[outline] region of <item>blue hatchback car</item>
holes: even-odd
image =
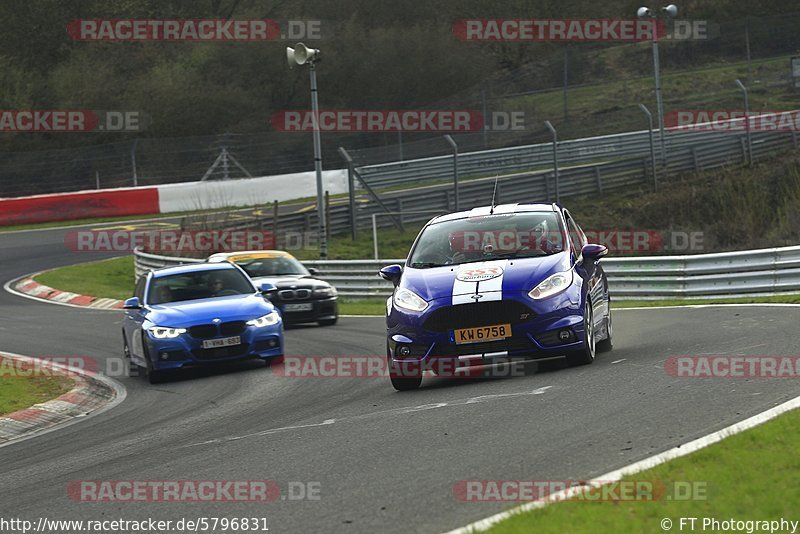
[[[229,263],[202,263],[155,270],[140,278],[135,287],[135,296],[125,301],[122,331],[125,355],[130,358],[133,365],[143,368],[151,384],[160,381],[164,370],[196,365],[226,362],[250,358],[259,358],[268,362],[283,355],[283,323],[280,313],[267,298],[276,288],[271,284],[265,284],[257,291],[250,279],[240,267]]]
[[[387,354],[392,384],[399,391],[419,388],[424,369],[437,369],[435,363],[447,360],[474,365],[485,365],[511,359],[540,359],[564,355],[572,366],[594,362],[596,351],[612,349],[612,327],[607,279],[599,260],[609,252],[605,246],[588,243],[584,233],[567,210],[556,204],[510,204],[475,209],[436,217],[427,223],[415,240],[405,265],[391,265],[380,270],[381,276],[396,286],[387,303]]]

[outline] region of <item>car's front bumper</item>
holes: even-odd
[[[288,301],[284,302],[280,301],[273,302],[280,310],[285,324],[294,324],[305,323],[336,319],[338,315],[338,308],[337,297],[328,297],[315,299]],[[285,306],[289,304],[311,304],[311,309],[302,311],[287,311]]]
[[[433,300],[427,309],[418,313],[405,310],[392,306],[387,317],[387,340],[389,355],[394,362],[432,362],[441,359],[463,359],[474,356],[479,363],[496,358],[521,359],[538,359],[554,357],[582,348],[584,341],[584,324],[580,288],[574,285],[562,293],[546,299],[538,300],[531,299],[525,292],[503,292],[502,300],[482,303],[451,305],[451,298]],[[457,320],[462,317],[466,326],[487,326],[499,324],[511,324],[511,336],[501,340],[459,344],[455,342],[454,330],[460,327]],[[442,316],[451,318],[447,320],[436,320]],[[400,347],[406,355],[399,354]]]
[[[282,321],[276,324],[264,327],[247,326],[240,336],[241,344],[224,347],[203,349],[203,341],[207,339],[219,339],[232,336],[219,335],[205,338],[194,338],[188,332],[172,339],[155,339],[149,333],[145,335],[148,345],[148,351],[154,369],[175,369],[189,366],[213,364],[256,358],[267,359],[283,355],[284,346]]]

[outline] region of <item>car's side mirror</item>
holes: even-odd
[[[394,264],[385,267],[380,270],[379,273],[382,278],[390,282],[395,286],[398,286],[402,273],[402,266],[398,264]]]
[[[132,297],[124,301],[123,305],[123,309],[140,309],[142,308],[139,297]]]
[[[274,298],[277,294],[277,287],[273,284],[268,282],[264,282],[260,284],[259,288],[261,292],[266,298],[270,299]]]
[[[316,268],[312,267],[308,267],[307,269],[312,276],[318,276],[320,271]]]
[[[607,255],[608,249],[606,246],[598,244],[590,244],[583,245],[581,253],[585,262],[586,261],[595,262],[599,260],[603,257]]]

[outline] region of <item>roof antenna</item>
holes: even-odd
[[[499,176],[496,176],[495,181],[493,193],[491,206],[489,214],[492,215],[495,207],[495,201],[497,188],[498,180]]]

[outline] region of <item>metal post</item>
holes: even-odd
[[[229,178],[229,172],[228,153],[226,147],[222,147],[222,153],[221,151],[222,161],[223,175],[223,179],[227,181]]]
[[[748,84],[751,83],[751,57],[750,46],[749,23],[749,17],[745,17],[745,33],[746,47],[747,69],[747,76]]]
[[[459,176],[458,161],[459,157],[457,144],[450,135],[444,135],[444,137],[451,146],[453,150],[453,163],[454,185],[454,211],[459,211]]]
[[[403,148],[403,144],[402,131],[398,129],[398,137],[399,157],[399,161],[403,161],[404,159]]]
[[[646,114],[648,121],[648,127],[651,161],[653,172],[653,176],[654,190],[657,190],[657,168],[654,144],[653,122],[652,115],[648,108],[643,104],[638,104],[641,111]]]
[[[483,121],[483,142],[484,148],[488,147],[488,122],[486,99],[486,95],[485,88],[482,88],[481,91],[482,109]]]
[[[563,116],[565,123],[568,119],[568,99],[567,95],[568,89],[568,49],[565,45],[564,52],[564,57],[563,80]]]
[[[318,227],[318,231],[320,250],[320,259],[327,259],[328,255],[327,244],[327,233],[323,194],[322,171],[322,162],[321,147],[318,104],[318,93],[315,62],[311,60],[309,73],[310,72],[312,107],[313,133],[317,196]]]
[[[749,115],[749,106],[748,91],[744,84],[739,79],[735,79],[736,83],[743,93],[744,97],[744,112],[745,116],[744,118],[745,124],[747,145],[748,157],[748,165],[753,165],[752,144]]]
[[[550,121],[546,120],[545,124],[552,134],[553,138],[553,163],[554,171],[555,189],[555,193],[556,203],[560,203],[560,199],[558,157],[558,145],[557,134],[556,130],[553,126]]]
[[[131,149],[132,176],[133,178],[133,186],[136,187],[138,186],[138,181],[136,159],[136,148],[138,143],[138,139],[135,139]]]
[[[371,214],[372,223],[373,245],[374,260],[379,260],[378,249],[378,238],[376,218],[376,213]]]
[[[658,121],[661,152],[662,165],[666,166],[666,153],[664,127],[664,112],[661,85],[659,57],[659,51],[657,37],[657,25],[654,24],[653,35],[653,54],[655,78],[657,105]]]
[[[100,182],[99,171],[96,171],[96,189],[100,189]]]
[[[350,216],[351,238],[354,242],[357,238],[356,210],[355,193],[355,187],[353,161],[351,157],[343,147],[339,147],[339,152],[347,164],[348,190]]]

